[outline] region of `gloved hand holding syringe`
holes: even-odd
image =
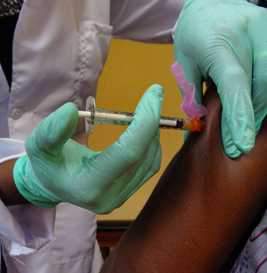
[[[134,113],[126,112],[111,111],[106,109],[96,108],[95,100],[94,97],[89,97],[87,106],[85,111],[79,111],[79,117],[83,117],[87,119],[87,120],[90,125],[99,124],[104,124],[125,125],[129,125],[132,121],[134,117]],[[194,132],[201,132],[203,129],[203,121],[199,118],[186,119],[173,117],[161,117],[160,120],[160,125],[159,123],[160,128],[173,129],[177,129],[186,130]]]

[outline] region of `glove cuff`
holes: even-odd
[[[19,192],[26,200],[35,205],[39,207],[47,208],[51,208],[56,206],[61,201],[56,199],[54,195],[52,199],[42,195],[43,189],[40,188],[38,181],[34,174],[32,169],[27,155],[26,155],[19,158],[15,163],[13,170],[13,177],[16,187]]]

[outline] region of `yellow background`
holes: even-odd
[[[111,44],[111,49],[109,53],[108,59],[99,83],[96,101],[98,107],[122,111],[134,111],[135,107],[145,90],[153,83],[158,83],[164,86],[164,100],[162,114],[166,116],[183,116],[180,107],[181,100],[178,91],[174,77],[171,72],[170,68],[174,61],[171,45],[159,45],[147,44],[125,41],[113,40]],[[99,220],[131,220],[136,217],[146,201],[166,166],[181,146],[183,139],[183,132],[176,130],[163,130],[161,132],[161,140],[163,155],[163,159],[160,173],[151,178],[137,193],[120,208],[108,215],[97,216]],[[94,149],[98,150],[102,150],[116,140],[126,127],[103,125],[98,125],[94,129],[89,138],[89,146]]]

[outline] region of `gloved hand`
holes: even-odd
[[[154,174],[159,170],[161,159],[161,150],[159,142],[159,123],[162,100],[162,87],[154,84],[144,95],[137,107],[135,117],[128,128],[115,143],[102,152],[94,152],[70,139],[74,133],[78,122],[78,111],[75,105],[71,103],[67,103],[43,120],[33,131],[26,143],[27,156],[20,158],[16,163],[14,169],[14,177],[16,186],[23,197],[32,203],[42,207],[52,207],[61,202],[68,202],[98,213],[106,213],[119,206],[124,202]]]
[[[186,80],[196,88],[196,100],[201,103],[201,77],[206,78],[210,77],[216,84],[222,105],[222,139],[225,151],[228,156],[235,158],[250,151],[254,147],[255,137],[267,112],[267,37],[266,33],[267,25],[267,11],[244,0],[186,0],[177,22],[175,34],[175,53],[177,61],[183,68]]]

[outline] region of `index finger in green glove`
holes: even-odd
[[[160,111],[163,98],[162,99],[163,90],[161,86],[157,85],[153,85],[148,89],[136,108],[134,119],[128,128],[115,143],[102,152],[97,159],[90,163],[90,168],[96,169],[99,172],[105,173],[109,172],[115,178],[142,158],[148,149],[153,139],[158,135],[159,131]]]

